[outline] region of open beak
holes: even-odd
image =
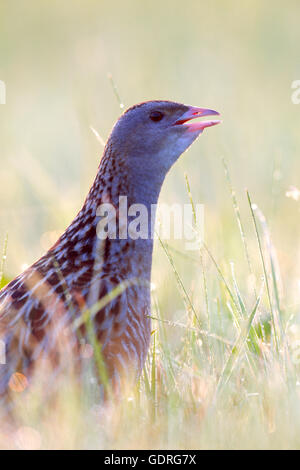
[[[223,121],[217,120],[213,120],[201,121],[190,123],[190,121],[199,117],[206,116],[219,115],[219,113],[213,110],[203,108],[195,107],[190,106],[187,112],[186,112],[172,125],[180,125],[184,126],[188,132],[200,131],[201,133],[206,127],[210,127],[218,124]]]

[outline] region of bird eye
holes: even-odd
[[[152,111],[150,115],[150,119],[155,122],[161,121],[164,116],[164,114],[162,112],[158,111]]]

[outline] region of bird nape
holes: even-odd
[[[148,350],[150,338],[150,285],[153,242],[150,222],[140,234],[130,228],[131,214],[121,215],[120,201],[126,201],[127,207],[132,208],[142,205],[148,215],[153,218],[152,208],[157,202],[163,181],[169,169],[205,128],[218,124],[219,120],[191,121],[202,116],[218,115],[216,111],[165,101],[149,101],[131,107],[117,121],[106,144],[96,177],[82,208],[68,228],[46,254],[7,285],[0,293],[0,339],[5,342],[6,362],[0,366],[0,397],[7,397],[20,377],[28,379],[46,363],[54,378],[49,375],[49,383],[55,384],[58,371],[62,372],[73,363],[78,371],[82,371],[82,345],[91,343],[102,354],[103,371],[97,369],[100,391],[107,382],[113,390],[121,391],[123,380],[136,379],[142,370]]]

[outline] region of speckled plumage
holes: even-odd
[[[104,150],[96,178],[81,210],[53,247],[40,259],[0,291],[0,339],[5,340],[7,364],[0,366],[0,396],[6,394],[10,378],[14,372],[22,372],[26,377],[32,374],[41,358],[48,357],[55,368],[61,362],[61,332],[67,331],[72,344],[72,354],[77,355],[79,342],[77,332],[73,330],[74,320],[122,282],[133,280],[132,284],[95,314],[93,318],[96,335],[101,346],[109,378],[118,383],[124,375],[137,377],[141,371],[147,354],[150,337],[150,285],[153,239],[98,239],[96,230],[99,219],[96,212],[100,204],[109,202],[117,208],[119,195],[127,196],[129,205],[141,202],[148,208],[157,201],[164,178],[171,165],[199,134],[200,130],[185,137],[187,126],[176,126],[172,124],[188,111],[189,107],[177,103],[156,101],[144,103],[129,109],[120,119],[114,128]],[[154,123],[149,120],[149,114],[157,109],[165,113],[165,123]],[[80,330],[81,339],[86,337],[86,329],[81,325]],[[137,284],[134,279],[144,281]]]

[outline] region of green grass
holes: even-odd
[[[17,396],[20,433],[11,435],[0,425],[0,445],[4,447],[83,448],[150,448],[154,447],[207,448],[300,448],[300,441],[300,347],[299,194],[285,196],[291,186],[299,188],[300,160],[299,107],[291,103],[291,83],[299,78],[299,1],[291,0],[287,8],[277,1],[197,1],[187,4],[174,0],[143,2],[135,0],[109,2],[89,0],[82,2],[53,0],[42,7],[37,0],[2,3],[0,35],[1,57],[0,79],[6,82],[8,104],[0,106],[0,201],[0,250],[4,255],[0,268],[2,286],[43,254],[66,228],[80,208],[97,170],[102,147],[125,102],[125,107],[147,99],[168,99],[219,110],[224,124],[207,130],[174,167],[166,179],[160,201],[166,203],[205,203],[205,242],[198,251],[186,252],[182,241],[157,241],[154,249],[152,307],[152,341],[145,369],[135,390],[129,390],[123,400],[100,409],[94,406],[97,389],[88,366],[81,390],[71,373],[59,384],[60,396],[55,403],[44,405],[41,399],[47,387],[47,375],[32,395],[29,390]],[[101,355],[97,351],[97,362],[101,370]]]
[[[97,404],[97,385],[91,380],[92,374],[89,366],[79,386],[71,373],[60,380],[58,398],[45,406],[43,387],[36,383],[21,394],[16,394],[18,432],[11,434],[0,432],[0,446],[5,447],[80,448],[144,448],[179,448],[183,449],[232,448],[300,448],[299,363],[300,348],[292,317],[286,313],[285,299],[280,292],[278,267],[274,260],[276,253],[264,218],[247,194],[249,208],[244,217],[252,219],[257,246],[257,262],[249,258],[248,245],[236,196],[232,198],[233,208],[248,267],[243,276],[253,275],[253,269],[258,273],[259,289],[240,290],[238,284],[245,285],[245,278],[236,278],[234,264],[226,266],[226,260],[217,261],[205,243],[184,261],[196,265],[199,277],[193,287],[185,285],[176,264],[180,251],[160,240],[160,246],[175,282],[173,286],[182,302],[181,319],[170,320],[165,308],[161,308],[161,299],[154,288],[153,295],[152,320],[153,324],[152,343],[144,370],[137,385],[128,389],[122,399],[111,399],[104,405]],[[90,341],[94,348],[94,358],[101,374],[104,370],[101,355],[93,338],[92,309],[83,313],[82,322],[89,323]],[[111,295],[118,295],[128,286],[121,286]],[[186,176],[189,199],[194,204],[190,187]],[[229,183],[229,172],[225,163],[226,176]],[[230,182],[230,193],[234,193]],[[47,381],[47,373],[43,380]]]

